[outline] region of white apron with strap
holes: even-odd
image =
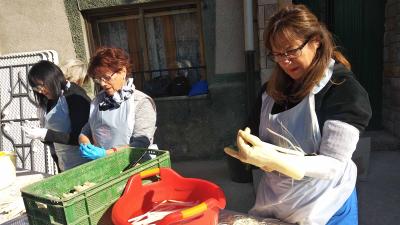
[[[61,95],[58,100],[56,105],[47,113],[44,116],[44,127],[58,132],[62,132],[67,133],[71,132],[71,121],[69,115],[68,103],[67,102],[65,96]],[[54,150],[58,158],[59,167],[63,171],[84,163],[89,161],[81,157],[79,146],[72,145],[68,145],[57,143],[53,143],[53,145],[50,145],[50,148],[54,148]],[[53,149],[49,150],[53,152]]]
[[[135,120],[135,115],[134,92],[128,99],[124,101],[120,104],[119,108],[115,108],[110,110],[100,111],[98,102],[93,102],[91,107],[91,111],[89,121],[93,139],[95,145],[100,146],[107,149],[117,146],[128,145],[133,132]],[[99,100],[106,95],[103,91],[103,96],[99,96],[98,100]]]
[[[258,189],[256,203],[249,213],[257,216],[278,218],[287,222],[296,223],[303,225],[320,225],[325,224],[344,203],[353,191],[355,183],[357,170],[355,164],[349,159],[342,173],[338,173],[338,176],[331,180],[326,180],[307,177],[297,181],[277,172],[265,173],[261,179]],[[314,95],[320,91],[329,81],[332,75],[334,60],[327,70],[323,79],[314,89],[312,93],[291,109],[272,115],[271,111],[275,101],[271,97],[264,93],[262,97],[262,105],[260,119],[259,135],[261,140],[275,144],[280,146],[289,148],[286,142],[267,131],[268,128],[275,132],[284,136],[299,146],[308,154],[317,153],[321,140],[321,134],[315,109],[315,104]]]

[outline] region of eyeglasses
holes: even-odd
[[[310,40],[311,39],[307,39],[306,41],[297,48],[289,50],[283,53],[277,53],[269,52],[268,54],[268,58],[277,63],[281,62],[287,59],[293,59],[298,57],[302,54],[302,50],[305,46]]]
[[[33,87],[32,86],[32,90],[39,93],[42,92],[45,87],[42,85],[38,85]]]
[[[115,75],[118,72],[115,72],[109,76],[104,76],[104,75],[100,77],[94,78],[93,79],[94,82],[99,84],[103,81],[108,83],[114,79]]]

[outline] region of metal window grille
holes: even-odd
[[[0,86],[0,151],[15,151],[17,158],[17,167],[30,170],[51,174],[57,173],[56,167],[51,157],[48,146],[37,140],[32,140],[26,137],[21,129],[21,126],[39,126],[40,122],[38,116],[33,93],[28,84],[27,74],[31,66],[35,63],[41,60],[47,60],[58,64],[58,57],[57,52],[50,50],[19,53],[3,55],[0,56],[0,75],[1,79]]]

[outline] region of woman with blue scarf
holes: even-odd
[[[93,100],[90,107],[90,113],[88,123],[83,127],[79,137],[80,149],[83,157],[90,159],[95,159],[103,157],[114,152],[119,148],[132,147],[137,147],[148,148],[153,142],[153,138],[156,127],[156,107],[153,100],[148,96],[142,92],[135,89],[133,82],[133,78],[129,78],[131,67],[128,56],[125,51],[119,48],[100,48],[91,59],[89,64],[88,73],[93,79],[102,89]]]

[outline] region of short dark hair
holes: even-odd
[[[67,82],[64,77],[63,73],[59,67],[50,61],[42,60],[33,65],[30,69],[28,73],[28,81],[31,87],[34,87],[38,85],[38,81],[42,81],[44,85],[55,99],[57,99],[61,96],[62,92],[65,88]],[[40,107],[46,107],[48,101],[47,97],[40,93],[34,92],[35,97]]]

